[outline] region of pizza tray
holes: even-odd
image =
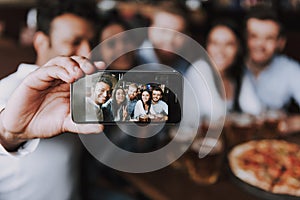
[[[283,194],[277,194],[266,191],[254,186],[247,183],[236,177],[230,169],[228,169],[229,171],[229,176],[231,181],[236,185],[250,194],[262,200],[300,200],[300,197]]]

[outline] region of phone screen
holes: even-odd
[[[71,111],[73,121],[77,123],[110,123],[119,122],[130,123],[134,122],[141,123],[176,123],[180,122],[182,110],[183,79],[181,74],[175,70],[163,72],[159,71],[118,71],[107,70],[101,71],[94,74],[85,76],[71,85]]]

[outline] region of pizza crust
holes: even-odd
[[[255,144],[255,141],[251,141],[237,146],[239,146],[239,148],[235,148],[230,152],[228,156],[229,158],[229,164],[232,171],[234,175],[243,181],[249,184],[260,188],[267,191],[270,189],[271,185],[271,183],[265,182],[263,182],[259,180],[258,179],[253,171],[249,170],[245,170],[240,167],[240,162],[238,158],[246,151],[253,149],[253,145]]]
[[[299,189],[295,188],[291,188],[290,186],[286,185],[275,185],[272,190],[273,193],[280,194],[292,195],[296,196],[300,196],[300,189],[298,188]]]
[[[300,158],[297,154],[297,152],[300,152],[300,148],[298,145],[281,140],[255,140],[238,145],[232,149],[232,150],[228,155],[229,164],[233,174],[241,180],[249,184],[264,190],[270,192],[277,194],[284,194],[289,195],[300,196],[300,176],[294,177],[296,175],[290,175],[287,171],[293,171],[295,166],[293,165],[287,164],[286,160],[290,158],[290,155],[293,159],[297,159],[297,163],[300,163]],[[268,165],[267,160],[262,160],[261,157],[266,159],[270,156],[270,157],[275,159],[276,162],[276,167],[281,167],[281,171],[275,177],[268,172],[275,167],[274,165]],[[248,160],[248,156],[249,152],[253,154]],[[247,160],[253,161],[254,163],[248,164]],[[254,164],[259,164],[257,166]]]

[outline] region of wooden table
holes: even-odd
[[[160,200],[202,200],[200,199],[209,200],[218,200],[222,199],[239,200],[256,200],[261,199],[258,194],[252,192],[246,188],[250,186],[238,181],[231,173],[225,160],[222,173],[217,183],[209,186],[205,186],[197,184],[191,180],[188,174],[171,166],[153,172],[137,174],[120,172],[120,175],[124,178],[139,190],[151,199]],[[300,134],[295,134],[286,139],[300,144]]]
[[[158,171],[154,172],[140,174],[136,174],[122,173],[122,177],[123,177],[151,199],[160,200],[184,200],[182,199],[191,200],[195,199],[216,200],[224,199],[237,200],[253,200],[258,199],[252,195],[247,193],[240,188],[227,177],[222,177],[217,183],[210,186],[202,186],[195,183],[185,174],[179,172],[171,167],[167,167]]]

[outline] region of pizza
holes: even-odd
[[[299,145],[282,140],[257,140],[244,143],[234,147],[228,156],[230,167],[234,175],[243,181],[249,184],[269,192],[277,194],[283,194],[296,196],[300,196],[300,147]]]

